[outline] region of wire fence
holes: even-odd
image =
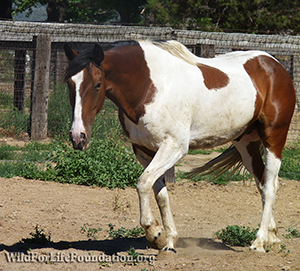
[[[300,109],[300,37],[294,36],[270,35],[259,35],[235,33],[225,33],[179,30],[167,27],[122,26],[110,25],[71,24],[1,21],[0,22],[0,135],[12,135],[16,134],[30,137],[35,140],[43,139],[56,133],[65,133],[64,129],[56,127],[67,127],[66,119],[60,110],[68,104],[67,93],[62,80],[67,63],[63,50],[63,44],[68,41],[75,50],[81,50],[91,47],[96,42],[112,42],[117,40],[140,39],[169,40],[177,40],[187,46],[193,53],[206,57],[237,50],[263,50],[275,56],[287,70],[293,80],[297,93],[297,110]]]

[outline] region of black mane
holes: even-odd
[[[85,68],[88,68],[90,63],[94,64],[94,66],[96,61],[93,53],[93,49],[88,49],[79,53],[71,62],[66,70],[65,79],[66,80]],[[104,52],[113,48],[121,47],[126,46],[138,45],[138,42],[133,40],[128,40],[130,41],[118,41],[110,43],[99,43],[101,46]]]

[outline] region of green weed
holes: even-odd
[[[109,230],[106,231],[109,233],[109,237],[114,238],[112,239],[123,238],[134,238],[139,237],[144,235],[145,233],[144,229],[140,227],[136,227],[132,229],[127,229],[123,227],[122,227],[117,230],[114,229],[114,225],[110,223],[109,226]]]
[[[140,254],[137,252],[136,252],[134,247],[131,247],[127,252],[130,257],[131,255],[131,264],[133,263],[135,265],[139,263],[137,261]]]
[[[97,238],[97,233],[103,230],[101,229],[103,228],[95,228],[87,227],[87,226],[85,223],[81,228],[81,233],[87,233],[87,237],[91,238],[89,237],[91,237],[96,240]]]
[[[288,239],[295,238],[300,238],[300,233],[295,227],[294,229],[290,226],[286,231],[289,233],[285,235],[283,235],[283,236]]]
[[[285,148],[283,152],[283,155],[281,168],[279,173],[279,177],[286,178],[284,179],[300,180],[300,146],[299,142],[293,145],[293,146]]]
[[[284,257],[290,254],[290,250],[286,250],[287,248],[285,244],[281,244],[280,249],[278,253],[283,253],[283,255]]]
[[[214,152],[214,150],[206,150],[196,149],[192,149],[188,151],[188,154],[191,155],[195,155],[199,154],[208,155]]]
[[[222,230],[215,233],[218,239],[221,239],[223,243],[228,245],[235,246],[242,246],[244,247],[250,245],[253,240],[255,239],[258,229],[252,229],[249,227],[234,225],[232,226],[227,226],[226,229],[222,229]]]
[[[235,182],[240,181],[247,180],[251,178],[251,174],[248,173],[244,174],[234,173],[236,174],[232,174],[229,172],[231,171],[227,172],[216,179],[213,178],[213,176],[204,176],[198,175],[192,178],[191,177],[191,181],[197,182],[198,181],[205,181],[210,182],[214,184],[221,185],[226,185],[230,182],[232,181]],[[188,179],[189,177],[189,173],[187,172],[179,171],[176,173],[176,177],[180,179]]]

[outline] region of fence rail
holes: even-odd
[[[300,37],[296,36],[280,35],[260,35],[233,33],[225,33],[179,30],[167,27],[122,26],[107,25],[72,24],[0,21],[0,92],[4,91],[1,85],[12,85],[14,96],[14,106],[20,110],[26,110],[25,102],[26,96],[30,101],[30,130],[32,138],[38,140],[47,137],[47,108],[50,86],[61,81],[67,62],[63,52],[63,43],[68,42],[75,48],[80,50],[88,47],[97,42],[112,42],[117,40],[140,39],[171,40],[175,39],[189,47],[191,51],[200,56],[207,57],[236,50],[262,50],[276,56],[289,72],[293,80],[297,94],[297,110],[300,110]]]
[[[206,44],[214,44],[216,48],[233,49],[241,49],[245,50],[254,49],[267,51],[273,54],[291,54],[300,52],[300,36],[278,35],[260,35],[237,33],[204,32],[200,31],[184,30],[179,30],[168,27],[154,27],[132,26],[96,25],[62,23],[47,23],[25,22],[1,21],[0,25],[1,41],[31,42],[34,36],[41,34],[46,34],[51,36],[52,42],[108,42],[123,39],[159,39],[164,40],[171,39],[175,39],[187,45]]]

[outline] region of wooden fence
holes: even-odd
[[[13,57],[14,67],[14,106],[19,110],[24,110],[25,71],[27,66],[31,67],[30,90],[31,138],[35,140],[47,138],[47,122],[49,87],[52,82],[56,83],[61,81],[67,63],[63,51],[63,44],[67,42],[77,49],[81,50],[91,46],[96,42],[112,42],[118,40],[138,39],[177,40],[187,46],[196,55],[204,57],[212,57],[216,54],[226,53],[235,50],[263,50],[277,57],[289,72],[293,80],[297,93],[297,110],[300,109],[300,37],[284,35],[262,35],[227,33],[208,32],[179,30],[168,27],[117,26],[107,25],[69,24],[0,21],[0,52],[7,50],[14,51]],[[26,63],[26,56],[30,56],[30,64]],[[5,71],[6,67],[0,67],[0,73]],[[5,76],[0,76],[4,81]]]

